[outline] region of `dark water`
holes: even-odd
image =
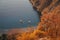
[[[36,26],[38,24],[39,20],[37,12],[34,11],[31,4],[30,5],[29,0],[0,0],[0,29],[6,29],[15,28],[28,27],[29,25],[33,26]],[[20,20],[23,20],[24,23],[20,23]],[[29,19],[31,21],[30,24],[28,24]]]

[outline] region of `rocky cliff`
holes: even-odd
[[[59,5],[60,1],[60,0],[29,0],[35,10],[41,13],[42,12],[45,10],[48,12],[49,12],[57,6]]]
[[[44,31],[48,33],[48,36],[52,37],[51,38],[55,38],[60,37],[60,20],[59,22],[60,18],[60,0],[29,0],[31,3],[33,7],[36,11],[41,12],[39,13],[43,16],[41,16],[41,21],[38,26],[37,29],[38,30]],[[54,40],[60,40],[60,39],[53,39]],[[52,39],[51,39],[51,40],[52,40]]]

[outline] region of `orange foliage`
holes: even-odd
[[[40,30],[44,30],[41,28],[46,28],[46,30],[45,31],[49,34],[46,36],[49,36],[53,38],[60,37],[60,5],[56,7],[53,11],[49,12],[48,13],[45,9],[42,13],[43,14],[41,18],[41,22],[39,24],[38,28],[36,29]],[[56,40],[58,39],[53,39]],[[60,39],[59,38],[59,40],[60,40]]]

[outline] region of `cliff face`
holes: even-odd
[[[42,12],[45,10],[48,12],[58,5],[60,2],[60,0],[29,0],[35,10],[41,13]]]
[[[43,9],[50,5],[50,2],[51,4],[52,0],[30,0],[31,4],[32,2],[33,7],[35,7],[37,11],[41,11],[39,12],[43,11]]]
[[[42,15],[41,17],[41,21],[38,26],[37,29],[38,30],[44,31],[48,33],[48,36],[52,37],[51,38],[55,38],[60,37],[60,20],[59,22],[60,18],[60,0],[30,0],[30,1],[32,5],[34,9],[35,7],[35,11],[36,9],[39,13],[40,11]],[[60,40],[60,39],[53,39],[54,40]],[[52,40],[52,39],[51,39],[51,40]]]

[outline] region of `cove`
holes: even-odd
[[[0,29],[5,29],[18,28],[24,28],[29,26],[29,23],[28,23],[30,20],[30,26],[37,26],[37,25],[39,21],[39,17],[37,12],[35,11],[34,10],[32,6],[29,1],[30,0],[0,0]],[[24,21],[22,22],[24,23],[20,23],[20,20]]]

